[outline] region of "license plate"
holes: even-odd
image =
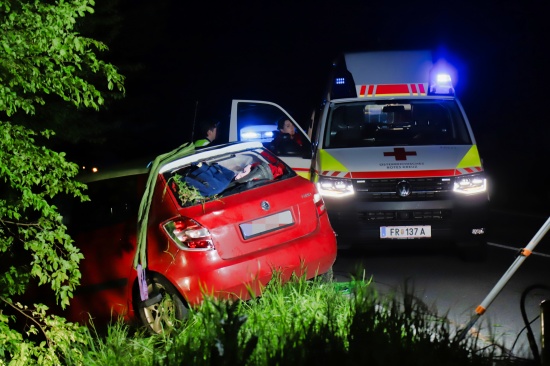
[[[380,239],[403,239],[426,238],[431,238],[431,226],[426,225],[424,226],[386,226],[380,227]]]
[[[290,211],[286,211],[257,219],[246,223],[240,224],[240,228],[244,238],[248,239],[258,235],[263,234],[285,228],[289,226],[294,224],[294,220]]]

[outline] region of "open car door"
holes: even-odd
[[[272,102],[252,100],[233,100],[232,103],[229,134],[229,141],[260,141],[267,148],[271,150],[282,160],[301,176],[310,180],[310,176],[312,149],[311,141],[300,125],[280,106]],[[273,150],[272,143],[275,137],[279,132],[277,121],[284,117],[293,124],[298,135],[302,142],[301,147],[291,147],[290,144]]]

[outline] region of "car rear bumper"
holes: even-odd
[[[201,302],[205,294],[213,295],[218,298],[248,299],[252,297],[261,295],[263,288],[273,279],[273,275],[278,273],[283,282],[288,281],[293,274],[309,279],[329,271],[336,260],[337,248],[334,232],[325,213],[321,218],[321,224],[317,230],[309,235],[250,255],[228,260],[221,259],[215,251],[196,253],[180,251],[173,265],[165,272],[165,276],[175,285],[190,305],[197,304]],[[194,272],[195,267],[201,271]],[[199,266],[198,261],[202,262]]]

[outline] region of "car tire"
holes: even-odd
[[[331,266],[329,270],[326,272],[317,276],[321,282],[325,283],[329,283],[333,282],[334,278],[334,276],[333,267]]]
[[[180,323],[186,319],[189,311],[177,289],[165,278],[159,274],[154,273],[147,276],[147,284],[149,299],[142,301],[138,299],[138,317],[141,324],[146,327],[149,332],[153,334],[158,334],[170,332],[173,329]]]
[[[485,262],[488,257],[488,245],[486,241],[480,241],[474,241],[458,242],[457,245],[458,255],[460,259],[466,262]]]

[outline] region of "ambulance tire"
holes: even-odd
[[[168,333],[186,319],[189,311],[177,289],[165,278],[161,275],[157,273],[153,273],[147,276],[147,285],[149,298],[144,301],[138,300],[136,302],[138,313],[138,318],[142,326],[146,328],[149,333],[156,334]],[[139,289],[136,294],[139,300]]]
[[[483,240],[473,241],[458,242],[457,245],[458,255],[460,259],[466,262],[486,262],[488,255],[488,246],[487,242]]]

